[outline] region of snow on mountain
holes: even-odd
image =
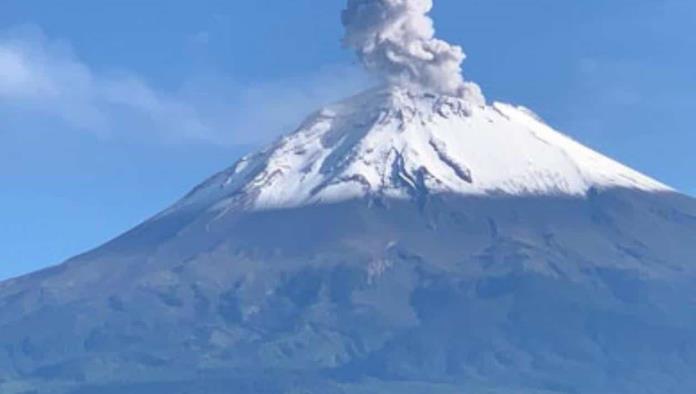
[[[403,88],[392,87],[370,91],[328,107],[309,117],[298,129],[264,150],[243,158],[230,169],[215,176],[191,193],[178,206],[216,202],[219,209],[237,208],[250,209],[283,208],[369,197],[401,199],[440,193],[468,195],[552,195],[583,196],[591,189],[626,188],[647,191],[671,191],[669,187],[596,152],[554,130],[525,108],[498,103],[489,106],[479,99],[413,93]]]

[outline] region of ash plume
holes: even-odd
[[[433,6],[433,0],[348,0],[347,8],[343,11],[342,21],[346,31],[344,45],[355,50],[360,60],[366,68],[384,78],[390,83],[431,92],[461,97],[472,96],[482,99],[478,86],[465,81],[462,75],[461,64],[466,57],[461,47],[446,42],[435,38],[435,31],[432,20],[428,15]]]

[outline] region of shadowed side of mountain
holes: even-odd
[[[696,206],[693,199],[676,194],[618,190],[592,191],[586,198],[562,196],[490,197],[431,195],[420,201],[366,198],[342,203],[260,211],[227,211],[199,207],[162,214],[131,232],[59,267],[0,284],[0,386],[7,393],[53,390],[57,393],[111,392],[128,386],[130,392],[156,393],[174,385],[181,392],[227,392],[290,392],[289,387],[307,387],[310,392],[368,393],[413,381],[432,388],[424,391],[449,393],[454,387],[491,388],[511,387],[510,392],[590,392],[645,393],[693,387],[692,369],[696,366],[695,302]]]

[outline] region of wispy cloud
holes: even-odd
[[[0,33],[0,116],[5,120],[0,123],[0,130],[28,133],[35,132],[38,118],[45,124],[62,123],[62,129],[94,133],[107,138],[146,139],[170,143],[193,141],[217,144],[251,144],[261,142],[279,133],[284,132],[309,111],[320,105],[351,93],[368,83],[366,78],[359,70],[343,67],[329,67],[308,76],[302,76],[252,85],[237,83],[233,77],[224,75],[197,77],[193,76],[174,91],[164,91],[155,87],[136,73],[123,71],[106,72],[93,68],[78,56],[67,42],[49,38],[37,27],[21,27]]]

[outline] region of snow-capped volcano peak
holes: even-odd
[[[177,206],[200,203],[215,204],[221,208],[259,209],[288,207],[341,201],[368,197],[406,199],[438,194],[487,195],[584,195],[592,188],[627,188],[651,191],[671,190],[666,186],[583,146],[549,127],[527,109],[497,103],[489,106],[477,97],[461,98],[429,94],[415,94],[403,88],[391,87],[369,91],[328,107],[312,115],[294,132],[282,138],[266,149],[243,158],[231,168],[215,176],[194,190]]]

